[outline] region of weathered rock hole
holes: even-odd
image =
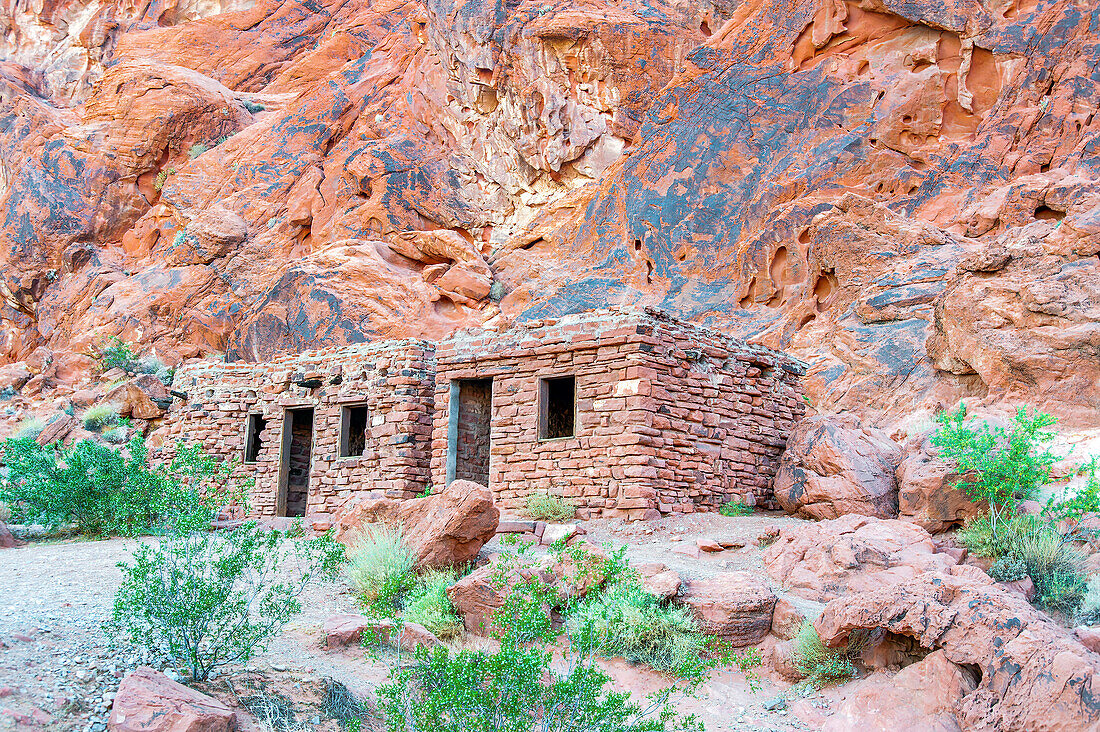
[[[902,119],[903,123],[907,124],[911,123],[913,119],[911,115],[904,115]]]
[[[652,284],[652,276],[654,269],[654,263],[647,258],[645,262],[646,266],[646,284]]]
[[[1059,221],[1064,220],[1065,212],[1055,210],[1045,205],[1040,205],[1035,209],[1034,216],[1036,219],[1043,220],[1055,220]]]
[[[636,252],[640,252],[642,248],[642,241],[639,239],[635,239],[633,243],[634,245],[634,249]]]
[[[870,73],[870,65],[868,61],[864,60],[859,64],[857,71],[857,76],[864,76]]]
[[[493,77],[493,72],[491,69],[477,68],[477,74],[478,80],[483,84],[488,86],[491,85]]]
[[[801,318],[796,328],[800,329],[812,322],[816,317],[814,313],[809,313]]]
[[[809,228],[804,228],[800,233],[798,237],[798,241],[802,244],[808,244],[810,240]]]
[[[707,21],[704,19],[700,25],[700,31],[703,35],[708,37],[713,35],[713,32],[710,27]]]
[[[528,250],[539,244],[544,243],[545,241],[544,237],[539,237],[524,245],[521,248],[525,250]]]
[[[750,279],[749,287],[746,294],[739,302],[739,307],[743,309],[749,309],[754,303],[755,299],[757,282],[755,276]]]
[[[912,68],[912,73],[920,73],[932,66],[933,64],[931,61],[923,60],[915,62]]]

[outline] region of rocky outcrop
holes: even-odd
[[[107,728],[113,732],[177,732],[184,730],[191,732],[231,732],[237,729],[236,714],[228,706],[217,700],[169,679],[163,674],[149,667],[138,667],[122,680],[113,703]]]
[[[848,515],[838,519],[782,529],[778,539],[765,551],[764,558],[767,573],[774,581],[793,594],[811,600],[824,602],[852,593],[867,592],[887,584],[909,579],[930,570],[945,571],[957,564],[957,559],[945,553],[936,553],[932,538],[926,530],[909,522]]]
[[[417,623],[405,621],[396,622],[389,619],[372,618],[357,614],[340,614],[326,619],[322,627],[326,648],[335,649],[358,644],[388,644],[407,652],[420,647],[432,647],[440,644],[440,640],[423,626]]]
[[[813,519],[833,519],[846,514],[857,514],[887,518],[897,517],[898,501],[895,471],[901,459],[901,449],[886,436],[865,427],[854,414],[809,416],[798,422],[789,437],[774,482],[774,495],[779,504],[789,512]]]
[[[484,544],[495,536],[500,514],[487,487],[468,481],[456,479],[438,493],[425,497],[404,500],[385,498],[363,500],[342,512],[336,522],[337,538],[344,543],[353,543],[364,524],[379,523],[402,527],[405,540],[416,555],[418,566],[422,568],[454,567],[474,560]]]
[[[979,676],[976,688],[963,696],[954,709],[962,729],[1031,730],[1100,730],[1100,687],[1100,656],[1088,650],[1067,631],[1027,603],[1022,596],[1006,592],[987,579],[931,572],[843,597],[828,603],[816,626],[827,646],[841,644],[856,630],[877,628],[914,639],[925,649],[942,651],[942,658]]]
[[[940,458],[935,447],[925,438],[899,465],[896,472],[899,502],[899,517],[917,524],[934,534],[962,524],[968,518],[979,515],[981,507],[970,500],[962,490],[956,487],[959,475],[948,462]]]
[[[119,384],[105,394],[104,401],[117,406],[120,416],[146,420],[158,418],[164,414],[171,401],[167,388],[157,377],[151,374],[142,374]]]
[[[681,593],[681,602],[692,610],[701,628],[736,647],[742,647],[758,643],[766,637],[771,627],[776,597],[764,579],[752,572],[738,571],[725,573],[716,577],[689,581]]]
[[[854,683],[839,706],[823,727],[824,732],[849,732],[853,730],[889,730],[893,732],[957,732],[961,730],[955,711],[961,700],[976,689],[976,674],[951,662],[943,650],[931,652],[925,659],[905,667],[895,675],[877,674]]]

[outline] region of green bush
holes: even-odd
[[[254,114],[258,112],[263,111],[266,109],[264,105],[250,100],[245,100],[243,103],[244,108],[249,112]]]
[[[13,436],[17,439],[36,439],[45,427],[46,423],[41,419],[33,416],[27,418],[22,421]]]
[[[576,514],[575,507],[560,497],[547,493],[532,493],[525,498],[525,513],[532,519],[556,522],[569,520],[574,518]]]
[[[109,631],[166,659],[195,680],[206,680],[213,670],[230,663],[248,661],[300,608],[296,598],[316,575],[334,576],[342,559],[342,547],[327,537],[307,542],[286,542],[278,532],[260,530],[254,523],[226,533],[196,532],[166,537],[157,545],[141,544],[136,551],[133,564],[120,563],[124,580],[116,595]]]
[[[192,145],[188,152],[189,158],[193,160],[198,157],[209,149],[208,145],[201,143],[197,143]]]
[[[957,530],[956,538],[967,547],[968,551],[977,556],[995,558],[1002,556],[1007,551],[1007,544],[1002,537],[994,535],[988,513],[966,519],[961,527]]]
[[[117,336],[109,336],[98,343],[93,345],[88,354],[96,361],[100,371],[106,371],[116,367],[125,371],[129,370],[135,358],[131,345]]]
[[[115,404],[107,403],[99,403],[87,408],[82,417],[82,422],[85,428],[93,432],[98,432],[104,428],[118,424],[120,418],[119,409]]]
[[[569,617],[569,631],[571,642],[589,645],[593,654],[606,657],[620,656],[631,662],[643,663],[657,670],[683,677],[698,675],[708,644],[708,639],[698,626],[691,612],[684,608],[665,606],[634,582],[619,583],[579,606]]]
[[[420,624],[440,638],[446,639],[454,637],[461,633],[463,625],[445,591],[458,579],[454,571],[427,572],[416,579],[416,583],[405,599],[401,615],[403,620]]]
[[[1087,476],[1085,484],[1072,495],[1061,500],[1050,498],[1043,512],[1056,520],[1066,519],[1073,520],[1079,520],[1084,514],[1096,512],[1100,512],[1100,480],[1098,460],[1095,456],[1090,462],[1083,465],[1079,468],[1079,474]]]
[[[1046,608],[1069,614],[1075,611],[1084,597],[1086,581],[1084,575],[1085,556],[1060,534],[1053,524],[1037,516],[1024,515],[1016,517],[1006,525],[1006,541],[1009,548],[1003,556],[1021,561],[1035,586],[1037,604]]]
[[[1056,423],[1056,418],[1036,410],[1030,417],[1026,408],[1019,408],[1009,429],[966,422],[965,405],[955,411],[945,411],[937,415],[938,428],[931,438],[946,459],[953,461],[962,475],[957,484],[973,501],[987,504],[989,511],[989,529],[992,536],[997,537],[1002,522],[1014,514],[1019,500],[1032,498],[1040,487],[1048,481],[1051,468],[1058,458],[1049,451],[1049,445],[1056,435],[1046,428]]]
[[[826,648],[811,621],[804,621],[793,643],[793,660],[795,668],[814,686],[825,682],[846,680],[855,675],[855,669],[844,650]]]
[[[366,527],[361,535],[356,539],[348,553],[347,576],[364,606],[373,612],[383,616],[394,616],[405,595],[416,586],[416,578],[414,572],[416,558],[405,542],[401,529],[381,524],[373,524]]]
[[[176,458],[168,465],[150,466],[144,439],[136,437],[120,449],[87,439],[65,449],[58,445],[41,446],[30,438],[10,439],[0,442],[0,456],[9,473],[0,482],[0,500],[7,502],[20,522],[60,526],[75,525],[80,533],[91,536],[114,535],[132,536],[152,531],[187,530],[208,526],[217,508],[232,503],[243,504],[247,483],[232,478],[232,464],[205,456],[198,447],[179,446]]]
[[[999,582],[1011,582],[1021,580],[1028,577],[1027,566],[1022,560],[1014,557],[1002,556],[995,561],[990,568],[989,572],[989,576],[993,579]]]
[[[1077,618],[1078,622],[1089,625],[1096,625],[1100,624],[1100,575],[1095,575],[1088,580],[1086,590],[1079,609]]]
[[[734,501],[730,501],[719,508],[719,513],[724,516],[733,517],[747,516],[752,514],[752,507],[740,502]]]

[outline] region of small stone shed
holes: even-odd
[[[433,482],[439,485],[459,477],[490,485],[504,506],[519,509],[529,492],[543,491],[566,497],[586,514],[648,519],[659,514],[714,510],[731,500],[771,504],[770,486],[789,431],[805,410],[799,380],[805,369],[789,356],[675,319],[655,309],[594,311],[549,322],[532,322],[504,333],[460,333],[438,345],[432,454]]]
[[[186,401],[176,400],[164,443],[169,457],[176,441],[201,442],[205,452],[240,462],[240,469],[256,480],[249,504],[253,514],[264,516],[330,516],[353,496],[415,497],[430,486],[429,464],[434,383],[434,345],[418,340],[396,340],[328,349],[281,357],[262,363],[191,362],[177,370],[172,389],[188,395]]]
[[[804,410],[800,381],[804,366],[782,353],[736,340],[648,308],[603,310],[516,325],[505,331],[463,331],[437,344],[419,340],[382,341],[286,356],[262,363],[191,362],[177,370],[172,389],[178,393],[164,437],[168,456],[175,440],[200,441],[207,452],[242,462],[239,468],[256,480],[249,507],[256,516],[302,516],[328,521],[351,499],[382,496],[410,498],[460,477],[489,485],[504,508],[520,508],[529,492],[549,491],[576,504],[581,516],[655,517],[659,514],[714,510],[731,499],[772,505],[771,484],[787,435]]]

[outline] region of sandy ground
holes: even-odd
[[[0,551],[0,730],[104,730],[112,697],[124,672],[146,661],[137,651],[112,647],[102,627],[110,615],[114,593],[122,579],[116,563],[129,559],[137,540],[110,540],[94,542],[33,543],[17,549]],[[231,703],[252,702],[260,695],[291,700],[298,729],[337,729],[322,713],[326,678],[336,680],[364,699],[385,677],[393,662],[361,648],[335,652],[322,649],[320,627],[327,616],[356,610],[356,601],[342,582],[328,582],[309,588],[302,598],[303,610],[266,649],[245,666],[230,669],[204,686],[204,690]],[[783,515],[757,515],[739,518],[702,514],[632,524],[612,519],[584,522],[589,540],[599,545],[626,546],[630,562],[663,562],[686,578],[703,577],[735,569],[762,570],[757,537],[799,520]],[[712,732],[815,730],[844,691],[831,688],[794,702],[792,709],[767,709],[789,685],[761,671],[755,692],[739,669],[717,671],[694,697],[680,700],[680,709],[697,714]],[[662,675],[617,659],[604,664],[620,686],[643,695],[668,684]],[[695,556],[696,538],[733,538],[745,544],[743,548]],[[243,714],[245,732],[266,728]],[[485,551],[499,551],[501,537],[497,537]],[[461,642],[477,645],[478,638]]]

